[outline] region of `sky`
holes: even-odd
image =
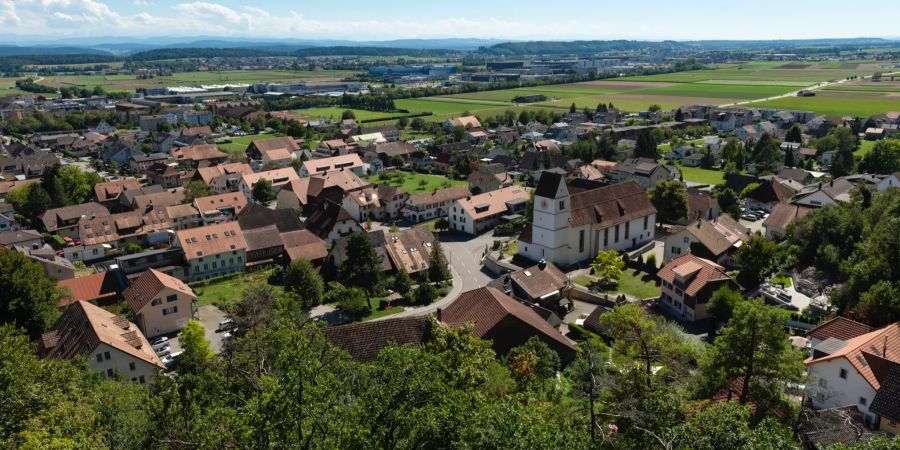
[[[557,2],[545,0],[414,0],[375,1],[371,0],[220,0],[198,1],[176,0],[0,0],[0,34],[55,39],[70,37],[156,37],[222,36],[229,37],[378,40],[417,38],[487,38],[508,40],[623,39],[657,40],[732,39],[783,39],[859,37],[900,37],[900,1],[879,2],[876,9],[853,7],[851,2],[832,0],[757,0],[749,2],[730,2],[719,0],[571,0]]]

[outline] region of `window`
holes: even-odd
[[[142,374],[140,377],[139,375],[139,382],[142,384],[146,383],[145,382],[145,378]]]
[[[867,405],[867,399],[864,397],[860,397],[859,400],[859,404],[863,406]]]
[[[96,356],[97,362],[102,362],[103,360],[103,355],[99,353]]]
[[[607,228],[605,229],[604,230],[604,247],[608,246],[609,229]]]
[[[616,225],[614,233],[614,242],[618,243],[619,241],[619,233],[620,225]]]
[[[129,362],[129,370],[132,371],[136,370],[136,366],[134,362]]]
[[[683,239],[683,242],[687,244],[688,243],[690,243],[690,238],[687,236],[686,235]]]
[[[177,301],[177,295],[173,294],[174,295],[169,295],[167,298],[167,303],[173,302]]]
[[[626,222],[625,227],[625,239],[628,239],[630,234],[630,222]]]
[[[585,231],[580,229],[579,234],[579,253],[584,252],[585,236]]]
[[[156,306],[161,304],[162,303],[160,299],[156,298],[151,301],[151,306]]]
[[[645,216],[643,219],[643,229],[646,230],[647,230],[648,226],[648,216]]]
[[[106,372],[107,377],[109,378],[113,378],[114,376],[114,370],[112,369],[107,369]]]
[[[559,210],[561,211],[565,209],[565,202],[566,201],[562,200],[560,201],[559,202]]]
[[[104,352],[104,357],[107,361],[111,359],[110,353],[108,352]]]
[[[847,379],[847,370],[843,368],[841,368],[839,374],[840,378],[845,379]]]

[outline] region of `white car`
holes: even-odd
[[[165,346],[157,350],[156,351],[157,356],[162,357],[170,354],[171,352],[171,348],[169,345],[165,345]]]

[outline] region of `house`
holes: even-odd
[[[359,155],[355,153],[333,157],[304,161],[299,170],[300,177],[306,177],[317,174],[323,174],[328,172],[344,170],[350,170],[358,176],[362,176],[364,167]]]
[[[138,189],[142,186],[139,180],[132,178],[123,179],[99,183],[94,185],[94,192],[96,201],[105,207],[110,210],[117,210],[121,205],[119,198],[124,191],[131,189]]]
[[[12,177],[29,179],[34,178],[40,178],[46,169],[60,164],[60,160],[55,154],[44,151],[40,151],[33,154],[16,157],[10,157],[0,158],[0,175]]]
[[[451,129],[458,126],[467,129],[480,129],[481,125],[480,121],[474,116],[465,116],[447,120],[443,124],[446,129]]]
[[[243,175],[255,173],[250,165],[245,163],[230,163],[228,164],[221,164],[209,167],[204,167],[198,168],[194,176],[194,180],[199,180],[208,186],[213,193],[220,194],[228,192],[235,192],[239,190],[239,185]]]
[[[878,183],[877,188],[878,192],[882,192],[894,187],[900,187],[900,172],[896,172],[886,176]]]
[[[688,253],[677,257],[660,269],[658,276],[662,282],[662,304],[672,310],[685,320],[692,321],[702,320],[708,317],[707,308],[708,303],[714,292],[723,287],[729,287],[737,291],[741,288],[726,272],[724,268],[712,261]]]
[[[686,224],[692,221],[701,219],[712,220],[720,216],[722,211],[716,199],[709,192],[692,189],[687,189],[688,201],[688,208],[687,215],[680,223]]]
[[[758,208],[770,213],[777,203],[786,203],[790,200],[792,193],[789,189],[780,183],[772,179],[759,179],[755,187],[752,187],[748,192],[744,193],[744,202],[746,207],[753,208]]]
[[[262,168],[285,168],[292,165],[293,159],[294,161],[293,155],[287,148],[280,148],[278,149],[274,149],[264,152],[262,160]]]
[[[878,128],[872,127],[865,130],[864,136],[866,140],[878,140],[883,139],[885,135],[885,130],[882,128]]]
[[[180,230],[199,227],[205,224],[199,212],[193,204],[181,204],[165,207],[165,215],[168,219],[171,229],[176,230]]]
[[[503,216],[511,216],[523,213],[530,194],[525,188],[518,186],[512,186],[502,189],[457,200],[451,205],[449,217],[449,230],[459,231],[472,235],[478,235],[492,228],[498,224]]]
[[[480,194],[508,187],[513,185],[513,179],[503,166],[498,170],[489,171],[480,169],[471,173],[468,178],[469,190],[474,194]]]
[[[575,174],[577,178],[593,181],[597,181],[604,180],[605,177],[601,170],[597,168],[592,165],[585,165],[576,169]]]
[[[308,229],[303,229],[287,232],[281,234],[284,250],[282,258],[285,263],[301,259],[307,260],[318,266],[328,255],[328,249],[325,241]]]
[[[171,113],[166,114],[146,115],[139,117],[139,125],[142,131],[156,131],[161,130],[164,126],[168,125],[170,126],[177,125],[179,119],[178,115]]]
[[[450,209],[450,205],[459,200],[469,196],[469,189],[465,186],[455,186],[444,188],[409,196],[403,208],[403,212],[405,219],[415,222],[425,221],[433,219],[447,216]]]
[[[20,225],[15,216],[15,210],[12,204],[5,203],[0,203],[0,232],[17,231],[20,229]]]
[[[520,234],[518,254],[532,261],[546,260],[563,267],[592,259],[602,250],[613,249],[619,251],[638,247],[652,241],[654,234],[656,211],[645,192],[638,184],[632,181],[606,186],[575,189],[567,185],[563,177],[546,171],[540,179],[535,193],[533,222]]]
[[[46,244],[42,246],[32,246],[28,247],[18,246],[13,246],[12,249],[23,254],[32,261],[40,265],[45,275],[45,276],[59,280],[67,280],[75,277],[75,267],[69,260],[64,257],[59,256],[53,248]]]
[[[805,361],[808,374],[814,381],[810,383],[816,392],[810,396],[815,409],[825,409],[853,405],[864,415],[865,422],[873,427],[879,424],[896,433],[897,422],[890,423],[896,416],[884,421],[879,411],[896,414],[896,398],[888,398],[898,390],[897,384],[882,384],[886,382],[896,382],[896,373],[889,377],[890,372],[895,372],[900,359],[900,323],[895,323],[877,330],[866,331],[863,325],[844,319],[839,319],[824,324],[810,331],[810,335],[815,335],[810,355]],[[880,396],[878,404],[873,400]]]
[[[812,208],[791,204],[778,203],[773,208],[769,216],[764,220],[763,225],[766,239],[778,241],[785,237],[788,226],[796,220],[802,218],[814,209]]]
[[[148,185],[158,185],[164,188],[174,188],[181,187],[189,183],[196,174],[196,170],[183,170],[178,167],[178,164],[173,162],[165,164],[156,163],[150,166],[146,172]]]
[[[384,229],[374,230],[367,233],[377,254],[381,259],[381,270],[385,272],[396,273],[403,270],[410,274],[415,274],[427,270],[430,266],[430,260],[433,247],[438,244],[434,235],[427,227],[415,227],[394,232]],[[330,260],[335,267],[339,267],[346,261],[349,239],[348,237],[343,237],[336,240],[330,254]]]
[[[243,174],[239,185],[239,189],[248,199],[253,199],[252,192],[253,188],[260,180],[265,179],[271,182],[273,189],[277,196],[277,192],[292,181],[299,179],[296,171],[292,168],[288,167],[255,173]]]
[[[576,349],[572,343],[535,311],[535,307],[528,306],[491,287],[485,287],[463,293],[444,309],[437,312],[437,320],[451,327],[471,325],[473,336],[490,341],[495,352],[503,357],[511,350],[524,344],[532,337],[536,337],[558,353],[563,364],[571,362],[576,357]]]
[[[149,154],[141,153],[131,155],[128,161],[128,167],[135,172],[145,172],[155,164],[160,164],[165,165],[169,158],[169,155],[165,153],[151,153]]]
[[[27,248],[39,248],[43,246],[43,238],[42,234],[34,230],[24,229],[25,230],[11,231],[6,231],[0,232],[0,248],[12,248],[13,246],[17,246]]]
[[[349,143],[342,139],[334,139],[330,140],[324,140],[320,142],[318,147],[317,152],[333,156],[345,155],[352,152],[358,147],[354,144]]]
[[[509,290],[505,292],[517,299],[526,301],[532,304],[538,304],[553,311],[557,310],[561,301],[565,298],[566,292],[571,285],[567,276],[552,263],[543,261],[533,266],[509,273],[503,286]]]
[[[284,186],[277,194],[277,204],[279,209],[285,208],[294,209],[300,208],[304,209],[325,199],[337,202],[341,202],[346,193],[369,185],[370,184],[361,179],[353,172],[349,170],[339,170],[297,179]]]
[[[247,206],[248,202],[247,198],[241,191],[196,198],[194,201],[194,206],[203,220],[204,224],[213,224],[233,219]]]
[[[367,185],[347,192],[341,203],[342,207],[361,223],[371,219],[383,221],[401,218],[402,208],[410,196],[401,188],[387,185]]]
[[[783,179],[788,179],[796,181],[802,185],[809,184],[813,179],[813,175],[809,172],[802,169],[790,168],[783,168],[776,176]]]
[[[149,269],[132,281],[131,286],[125,290],[123,294],[139,328],[149,338],[172,333],[179,331],[187,322],[195,317],[196,310],[195,305],[198,298],[194,291],[183,282],[176,278],[153,269]]]
[[[661,181],[679,179],[679,173],[676,168],[668,169],[666,166],[648,158],[632,158],[615,165],[610,173],[610,177],[613,182],[621,182],[631,180],[635,180],[643,189],[650,189],[654,187]]]
[[[851,192],[857,185],[846,177],[841,177],[827,182],[816,183],[805,187],[801,190],[790,200],[791,204],[799,205],[814,208],[825,206],[835,205],[840,202],[849,202],[851,197]]]
[[[318,204],[313,210],[304,224],[305,229],[310,231],[323,240],[330,246],[339,238],[361,230],[362,229],[358,221],[338,203],[327,200]]]
[[[237,222],[225,222],[218,224],[210,225],[176,232],[177,245],[181,248],[188,266],[185,275],[188,281],[196,281],[244,271],[246,260],[247,244]]]
[[[395,142],[399,140],[401,134],[399,129],[394,125],[379,125],[381,126],[365,127],[358,128],[358,134],[363,135],[380,134],[386,142]]]
[[[237,217],[239,226],[243,233],[247,244],[247,267],[255,267],[275,263],[282,255],[284,251],[284,244],[282,238],[283,233],[301,230],[302,225],[295,212],[289,209],[279,209],[273,210],[255,203],[247,206]]]
[[[229,159],[227,154],[219,150],[216,144],[203,144],[176,148],[170,152],[177,163],[185,164],[192,168],[196,168],[202,165],[210,166],[226,162]]]
[[[247,148],[246,153],[249,160],[262,160],[264,153],[270,150],[281,149],[287,149],[291,154],[302,149],[299,142],[293,138],[289,137],[278,137],[280,138],[262,139],[253,140]]]
[[[125,288],[125,283],[117,271],[104,271],[85,276],[77,277],[59,281],[58,286],[66,290],[66,295],[61,296],[57,306],[63,308],[80,301],[89,302],[101,306],[105,306],[115,302]]]
[[[749,237],[749,230],[726,214],[712,220],[701,219],[682,227],[674,227],[674,232],[665,238],[664,259],[667,262],[684,254],[689,253],[708,259],[722,265],[730,265],[734,254]]]
[[[109,210],[101,204],[93,202],[75,205],[47,210],[41,217],[41,221],[44,231],[64,237],[77,237],[78,231],[78,223],[83,217],[110,216]]]
[[[364,363],[374,361],[382,349],[390,345],[403,345],[418,346],[428,341],[436,325],[428,316],[416,317],[391,318],[379,321],[372,321],[327,327],[322,330],[325,338],[335,346],[347,351],[353,360]]]
[[[66,360],[80,357],[86,359],[87,367],[111,379],[118,376],[139,384],[152,384],[160,370],[166,369],[138,327],[123,316],[114,314],[86,302],[79,301],[67,307],[63,313],[57,320],[51,330],[42,335],[38,347],[38,354],[41,358]]]

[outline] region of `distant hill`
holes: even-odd
[[[304,57],[321,56],[410,56],[417,57],[444,56],[450,53],[454,53],[454,50],[438,49],[421,49],[378,47],[352,46],[337,46],[333,47],[311,47],[294,51],[294,56]]]
[[[224,57],[250,57],[273,56],[287,56],[287,52],[278,53],[270,52],[258,49],[244,48],[165,48],[145,51],[136,53],[130,56],[129,59],[137,61],[152,61],[172,59],[199,58]]]
[[[548,55],[566,55],[589,54],[618,51],[634,51],[652,49],[665,49],[688,48],[683,44],[673,41],[654,42],[644,41],[613,40],[609,41],[541,41],[519,42],[508,42],[480,48],[479,52],[490,55],[501,56]]]
[[[5,46],[0,46],[0,56],[45,55],[98,55],[110,57],[113,55],[108,52],[92,48],[80,47],[50,46],[16,46],[9,45]]]

